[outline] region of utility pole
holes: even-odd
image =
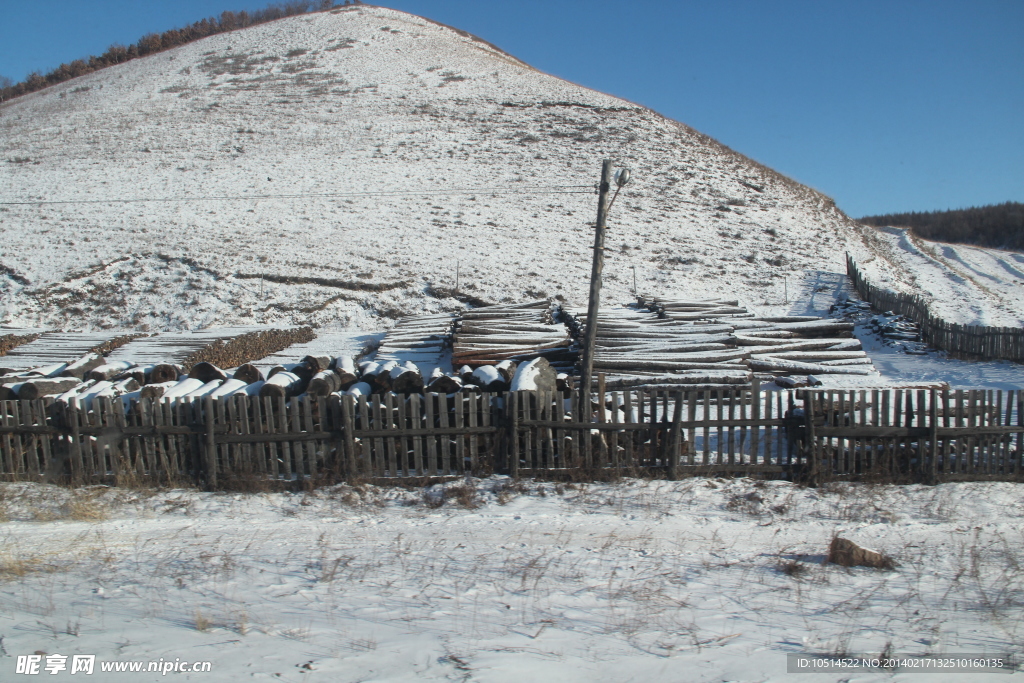
[[[606,225],[607,199],[611,178],[612,161],[607,159],[603,163],[599,188],[599,197],[595,236],[592,270],[590,284],[588,312],[585,327],[580,386],[579,391],[579,409],[582,414],[581,421],[589,422],[591,418],[591,384],[593,372],[593,357],[598,315],[602,273],[604,261],[604,241]]]

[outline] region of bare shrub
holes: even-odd
[[[780,561],[777,567],[778,570],[783,573],[794,578],[802,578],[808,571],[807,567],[802,563],[796,560],[790,560],[785,562]]]
[[[745,494],[732,494],[725,504],[726,510],[742,512],[754,516],[760,516],[763,512],[762,504],[765,501],[757,491],[752,491]]]

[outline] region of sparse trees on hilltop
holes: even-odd
[[[963,243],[989,247],[1024,251],[1024,204],[1016,202],[1007,202],[1002,204],[947,211],[902,213],[862,217],[859,222],[878,227],[887,226],[908,227],[917,235],[926,239],[949,242]]]
[[[335,0],[291,0],[282,4],[270,5],[263,9],[250,12],[222,12],[219,18],[206,18],[179,29],[173,29],[160,33],[150,33],[143,36],[135,43],[128,46],[113,44],[102,55],[90,57],[63,64],[45,75],[34,71],[21,83],[13,83],[10,78],[0,77],[0,102],[87,74],[100,69],[199,40],[208,36],[309,12],[331,10],[335,5]]]

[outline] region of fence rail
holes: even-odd
[[[573,393],[433,394],[285,399],[241,396],[176,402],[142,399],[126,408],[118,399],[95,400],[90,410],[49,400],[0,402],[0,475],[1,479],[85,483],[191,483],[228,489],[245,480],[323,483],[355,478],[400,480],[502,472],[517,476],[575,476],[589,478],[657,470],[672,478],[696,474],[758,474],[790,478],[869,477],[882,481],[1021,478],[1024,447],[1024,391],[875,390],[762,392],[756,384],[741,390],[688,391],[650,389],[606,392],[588,414]]]
[[[858,293],[876,309],[886,311],[890,310],[911,319],[920,326],[923,341],[935,347],[957,354],[988,359],[1002,359],[1024,362],[1024,328],[971,326],[951,323],[932,315],[925,300],[919,296],[894,291],[874,286],[865,279],[851,256],[847,254],[847,271]]]

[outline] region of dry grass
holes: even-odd
[[[794,578],[801,578],[808,572],[808,568],[802,563],[796,560],[780,561],[777,568],[781,573]]]
[[[197,608],[194,614],[194,622],[196,631],[206,632],[211,628],[212,624],[210,620],[201,610]]]
[[[480,507],[483,503],[475,481],[468,479],[455,483],[448,483],[424,488],[421,493],[421,502],[428,508],[435,509],[443,507],[450,501],[463,508],[472,510]]]

